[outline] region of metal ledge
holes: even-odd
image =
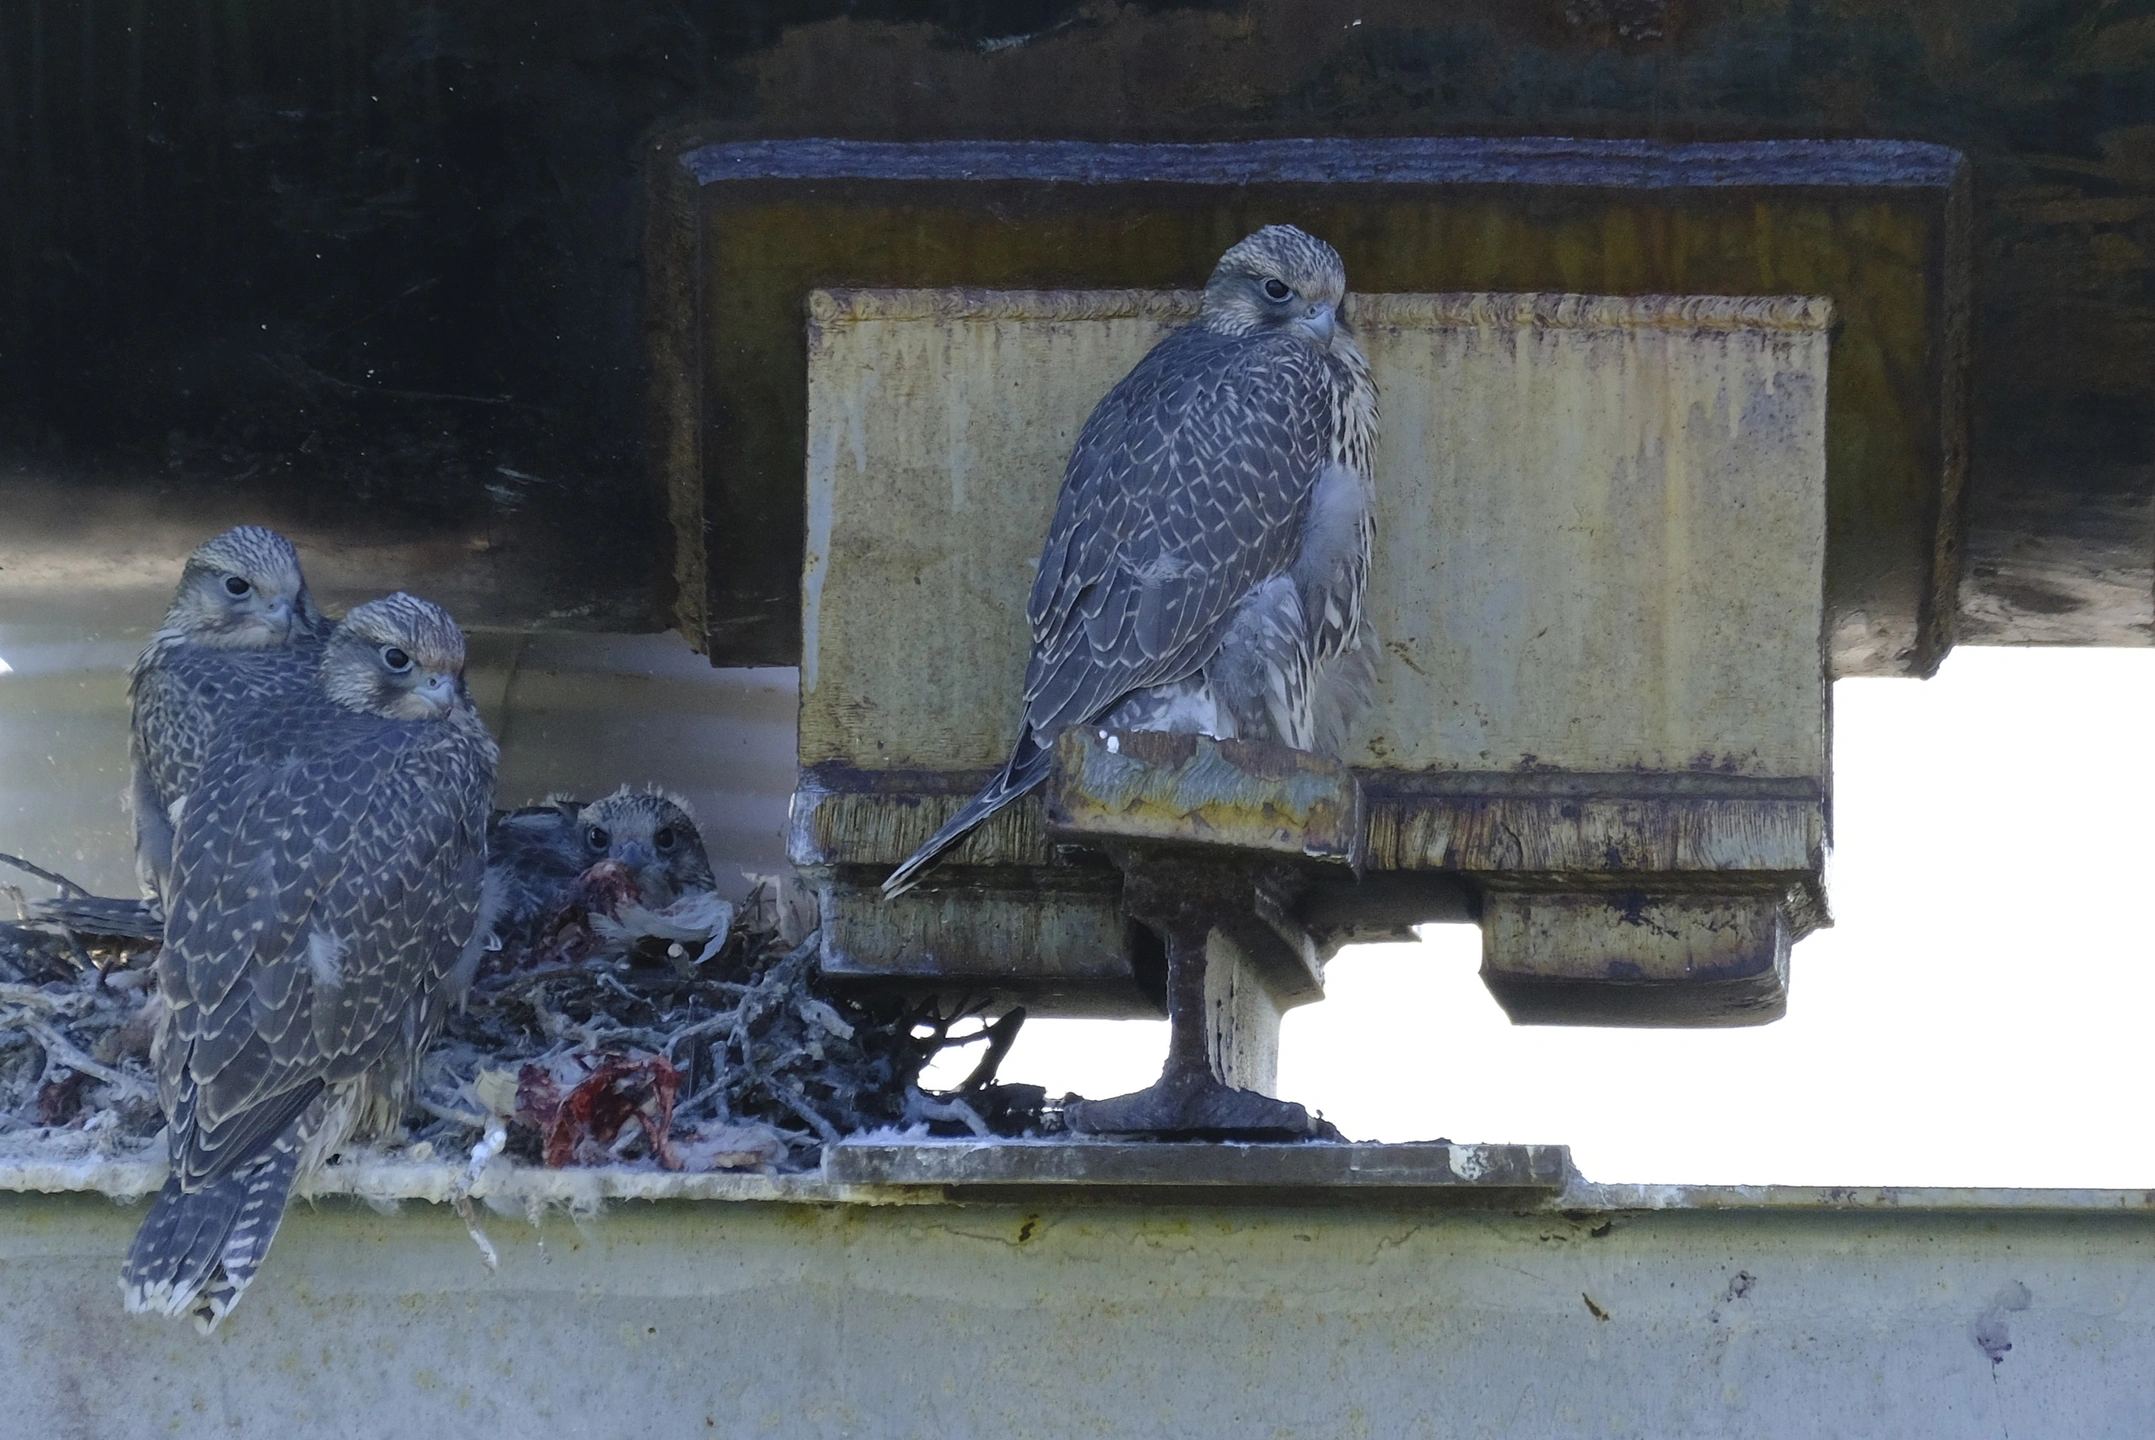
[[[915,1139],[886,1134],[860,1137],[833,1147],[820,1174],[678,1173],[631,1165],[553,1171],[496,1158],[466,1193],[497,1211],[596,1211],[617,1200],[844,1205],[931,1205],[1033,1192],[1035,1199],[1090,1199],[1140,1206],[1180,1196],[1228,1203],[1250,1197],[1274,1206],[1351,1201],[1378,1207],[1476,1199],[1529,1213],[1747,1212],[1760,1214],[2099,1213],[2155,1216],[2155,1189],[1632,1184],[1595,1184],[1571,1170],[1567,1147],[1552,1145],[1368,1144],[1249,1145]],[[156,1156],[40,1158],[18,1147],[0,1161],[0,1194],[92,1194],[123,1203],[145,1199],[163,1184],[166,1166]],[[461,1157],[416,1161],[394,1152],[365,1154],[326,1169],[300,1194],[307,1199],[350,1198],[376,1204],[415,1201],[445,1205],[469,1178]]]
[[[1024,181],[1070,184],[1217,184],[1529,185],[1567,187],[1712,188],[1739,186],[1850,188],[1944,187],[1954,182],[1964,163],[1957,150],[1920,142],[1868,140],[1797,140],[1709,143],[1551,137],[1364,138],[1356,137],[1175,144],[1057,141],[898,142],[821,139],[716,143],[687,151],[678,162],[700,185],[779,180]]]
[[[1561,1192],[1574,1176],[1567,1147],[1553,1145],[1468,1145],[1443,1142],[1400,1144],[1288,1144],[1067,1141],[880,1141],[870,1139],[845,1141],[825,1152],[824,1175],[833,1184],[867,1185],[1140,1187],[1151,1190],[1275,1187],[1315,1193],[1350,1189]]]

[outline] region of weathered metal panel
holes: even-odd
[[[1823,781],[1747,786],[1737,779],[1631,774],[1406,776],[1386,770],[1369,774],[1367,864],[1384,869],[1431,868],[1544,873],[1709,871],[1722,873],[1816,874],[1822,865],[1824,844]],[[1674,780],[1700,781],[1695,790],[1655,794],[1648,787]]]
[[[1024,607],[1070,449],[1092,406],[1174,324],[1195,312],[1195,296],[1172,293],[905,292],[818,293],[810,298],[806,555],[800,583],[803,622],[801,757],[804,768],[830,763],[875,770],[972,770],[998,766],[1009,754],[1030,638]]]
[[[1828,305],[1800,299],[1356,295],[1350,310],[1377,382],[1384,419],[1374,475],[1379,511],[1369,610],[1383,649],[1376,703],[1355,734],[1355,763],[1414,771],[1650,770],[1818,779],[1826,769],[1822,659]],[[999,764],[1012,744],[1029,637],[1023,607],[1070,445],[1091,406],[1195,301],[1175,294],[925,291],[818,293],[809,306],[808,550],[803,582],[802,763],[876,770],[975,771]]]
[[[1820,776],[1824,765],[1821,579],[1826,563],[1827,302],[1795,299],[1537,296],[1372,296],[1353,311],[1379,387],[1382,423],[1376,479],[1379,551],[1371,571],[1370,613],[1386,653],[1370,718],[1356,733],[1355,762],[1409,770],[1695,771],[1744,776]]]
[[[340,1435],[355,1440],[521,1436],[1045,1437],[1152,1434],[1186,1437],[1453,1437],[1956,1440],[1996,1434],[2138,1440],[2147,1429],[2147,1356],[2155,1347],[2155,1220],[2139,1195],[1699,1192],[1583,1187],[1537,1205],[1475,1210],[1414,1199],[1248,1204],[1092,1201],[1037,1187],[978,1204],[721,1203],[619,1204],[598,1219],[488,1217],[501,1268],[491,1273],[445,1204],[382,1215],[343,1200],[296,1208],[244,1303],[216,1334],[122,1312],[113,1276],[142,1209],[91,1196],[21,1196],[0,1203],[0,1343],[16,1360],[0,1371],[0,1414],[23,1436]]]
[[[1156,1003],[1145,998],[1133,971],[1129,928],[1113,872],[1026,876],[1005,886],[969,885],[962,891],[923,886],[887,902],[881,895],[880,872],[857,881],[828,877],[816,886],[821,919],[821,959],[827,974],[991,989],[1047,1013],[1156,1015]]]
[[[1626,1014],[1687,983],[1711,1003],[1668,1003],[1671,1022],[1751,1023],[1780,1013],[1787,943],[1821,922],[1827,756],[1823,578],[1828,562],[1828,301],[1813,298],[1356,295],[1348,312],[1370,360],[1385,418],[1374,466],[1379,517],[1368,608],[1379,644],[1374,705],[1354,731],[1349,758],[1362,769],[1367,824],[1332,847],[1374,872],[1432,869],[1549,893],[1647,889],[1751,916],[1780,947],[1743,987],[1724,983],[1728,955],[1699,970],[1671,940],[1666,987],[1633,987],[1618,973],[1636,943],[1603,953],[1576,926],[1492,929],[1487,977],[1520,1019],[1551,1019],[1595,982],[1623,982]],[[1081,973],[1098,976],[1098,942],[1127,929],[1111,884],[1066,894],[1052,829],[1189,839],[1200,829],[1263,845],[1242,814],[1166,817],[1161,796],[1103,804],[1083,777],[1116,759],[1091,732],[1073,736],[1044,830],[1037,804],[1014,806],[960,846],[919,894],[880,911],[865,888],[915,849],[1009,752],[1030,639],[1024,604],[1069,447],[1091,406],[1197,299],[1179,292],[820,291],[810,298],[801,755],[792,853],[826,891],[832,966],[855,973],[970,975],[1001,986],[1034,967],[1051,979],[1071,972],[1052,925],[1016,921],[1012,888],[1038,883],[1086,937]],[[1187,755],[1152,776],[1168,784]]]
[[[1337,243],[1353,286],[1366,293],[1458,290],[1831,296],[1840,328],[1830,381],[1828,613],[1837,673],[1929,673],[1948,642],[1958,561],[1968,270],[1963,162],[1943,147],[1876,142],[1662,143],[1654,141],[1430,138],[1281,141],[1192,146],[1094,145],[1070,142],[885,144],[814,140],[709,145],[680,156],[693,178],[699,293],[671,301],[698,307],[699,404],[674,418],[667,473],[683,527],[682,583],[704,588],[712,653],[733,662],[796,656],[799,593],[787,562],[803,526],[799,484],[808,385],[797,328],[805,296],[827,286],[1160,287],[1198,283],[1224,246],[1265,221],[1291,220]]]
[[[1363,817],[1360,789],[1351,771],[1339,762],[1303,751],[1185,734],[1119,733],[1078,725],[1057,736],[1055,766],[1047,785],[1043,809],[1049,826],[1057,833],[1090,840],[1118,839],[1205,845],[1355,865],[1362,854]]]
[[[926,1143],[862,1139],[845,1142],[828,1150],[823,1173],[833,1185],[927,1185],[944,1187],[1064,1185],[1082,1187],[1140,1186],[1163,1190],[1271,1189],[1288,1186],[1345,1194],[1388,1189],[1433,1190],[1466,1197],[1477,1191],[1541,1192],[1540,1196],[1516,1195],[1514,1199],[1546,1198],[1560,1192],[1575,1178],[1567,1148],[1554,1145],[1455,1145],[1451,1143],[1269,1145],[1231,1142],[1100,1141],[1060,1138],[1042,1142],[1004,1141]]]
[[[1515,1023],[1717,1026],[1764,1024],[1785,1015],[1792,928],[1784,895],[1743,896],[1654,893],[1632,889],[1565,895],[1495,889],[1483,903],[1484,981]]]

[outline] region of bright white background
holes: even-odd
[[[1835,842],[1828,883],[1836,925],[1795,947],[1789,1015],[1768,1027],[1713,1032],[1512,1028],[1477,980],[1478,938],[1472,927],[1429,927],[1421,944],[1359,947],[1332,962],[1326,1001],[1291,1013],[1282,1034],[1281,1093],[1320,1109],[1352,1138],[1561,1142],[1591,1180],[1668,1182],[2155,1187],[2155,669],[2155,651],[1956,650],[1933,681],[1849,680],[1835,685]],[[1155,1075],[1166,1042],[1163,1022],[1037,1021],[1024,1028],[1003,1075],[1098,1097],[1140,1087]]]

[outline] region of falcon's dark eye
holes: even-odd
[[[587,827],[584,837],[587,847],[596,852],[605,851],[610,847],[611,839],[609,832],[601,826],[594,825]]]
[[[676,833],[671,827],[662,827],[654,833],[653,840],[655,847],[661,852],[669,852],[676,844]]]
[[[408,654],[394,645],[388,645],[381,648],[380,655],[385,666],[393,673],[402,674],[408,672],[412,667],[412,661]]]
[[[239,576],[228,576],[223,583],[228,594],[234,597],[244,597],[249,593],[252,587],[249,581]]]
[[[1262,288],[1266,297],[1275,303],[1287,301],[1293,293],[1289,286],[1277,278],[1272,278],[1265,281]]]

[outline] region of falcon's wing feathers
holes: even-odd
[[[293,644],[254,650],[212,650],[186,643],[173,632],[161,632],[139,658],[130,674],[131,730],[137,764],[145,768],[148,785],[164,805],[188,791],[220,726],[250,721],[266,707],[281,704],[304,686],[322,654],[320,639],[310,636]]]
[[[1216,649],[1243,596],[1256,584],[1292,564],[1310,492],[1328,456],[1326,382],[1319,359],[1303,344],[1284,335],[1275,343],[1231,340],[1191,326],[1164,340],[1110,392],[1092,415],[1075,446],[1028,607],[1035,643],[1025,685],[1026,722],[1035,733],[1094,719],[1131,690],[1178,680],[1196,670]]]
[[[205,731],[199,705],[193,701],[194,677],[176,672],[176,663],[186,647],[174,643],[148,647],[131,673],[129,691],[131,706],[130,735],[139,793],[160,810],[173,787],[175,768],[202,745]]]
[[[252,1157],[322,1085],[361,1074],[416,1019],[418,1007],[389,999],[429,992],[452,968],[473,925],[484,862],[485,777],[461,758],[447,726],[410,726],[363,716],[324,717],[317,710],[307,752],[266,753],[260,739],[218,749],[184,815],[166,964],[177,982],[173,1032],[160,1059],[160,1082],[174,1115],[175,1167],[190,1184],[224,1174]]]

